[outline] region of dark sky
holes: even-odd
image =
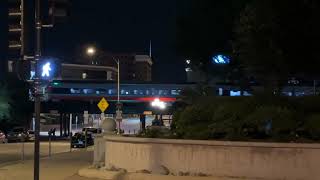
[[[65,59],[70,59],[70,56],[75,53],[77,47],[89,44],[95,44],[102,49],[113,52],[134,52],[142,54],[148,54],[149,42],[152,39],[154,61],[153,72],[153,77],[154,81],[172,82],[173,81],[180,82],[184,80],[184,73],[183,62],[178,60],[175,49],[175,37],[177,9],[176,0],[118,0],[114,1],[104,0],[73,0],[70,9],[70,16],[65,23],[57,25],[54,29],[50,30],[45,33],[44,50],[44,55],[63,57],[68,57]]]
[[[177,9],[177,4],[178,0],[115,0],[111,1],[107,0],[71,0],[70,15],[65,23],[57,24],[54,29],[46,30],[43,34],[43,56],[55,56],[69,61],[75,53],[77,48],[89,44],[95,44],[104,51],[131,53],[148,54],[149,42],[152,39],[154,64],[153,69],[153,80],[160,82],[180,82],[185,80],[185,76],[183,62],[177,58],[175,41]],[[7,26],[5,4],[5,0],[1,0],[0,5],[0,59],[2,63],[5,58],[5,52],[7,44]]]

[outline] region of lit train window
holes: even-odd
[[[129,95],[131,93],[127,90],[122,89],[121,91],[121,95]]]
[[[78,89],[71,88],[70,90],[71,94],[80,94],[82,92],[80,91],[82,90]]]
[[[96,94],[106,94],[106,90],[104,89],[96,89]]]
[[[116,92],[116,89],[109,89],[108,92],[109,95],[113,95],[116,94],[117,90]]]
[[[180,94],[178,90],[171,90],[171,95],[179,95]]]
[[[92,89],[83,89],[83,93],[86,94],[93,94],[95,91]]]

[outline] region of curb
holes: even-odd
[[[154,174],[134,173],[127,173],[116,171],[97,170],[97,169],[84,168],[79,170],[78,173],[79,176],[87,178],[93,178],[105,180],[165,180],[163,179],[170,180],[243,180],[243,178],[238,178],[218,177],[206,177],[186,176],[180,176],[162,175]]]

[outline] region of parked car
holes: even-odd
[[[8,141],[4,132],[2,131],[0,131],[0,143],[7,143]]]
[[[75,133],[74,137],[73,135],[72,137],[71,144],[71,148],[85,148],[87,144],[87,147],[90,146],[94,145],[94,141],[92,135],[93,134],[87,134],[87,143],[86,145],[85,138],[85,133]]]
[[[7,134],[7,138],[8,142],[24,142],[29,140],[28,134],[26,130],[22,127],[17,127],[15,128],[14,128]]]
[[[94,138],[96,134],[101,134],[102,133],[102,129],[100,128],[88,127],[86,127],[82,129],[82,133],[85,133],[87,130],[87,134],[91,134],[93,138]]]

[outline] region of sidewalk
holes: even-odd
[[[90,179],[82,178],[76,175],[78,170],[82,168],[87,167],[92,163],[93,151],[91,150],[86,151],[82,150],[78,150],[76,151],[60,154],[55,155],[50,158],[42,158],[40,162],[40,180],[98,180],[96,179]],[[33,160],[29,160],[24,163],[20,163],[2,167],[0,169],[0,180],[33,180]]]

